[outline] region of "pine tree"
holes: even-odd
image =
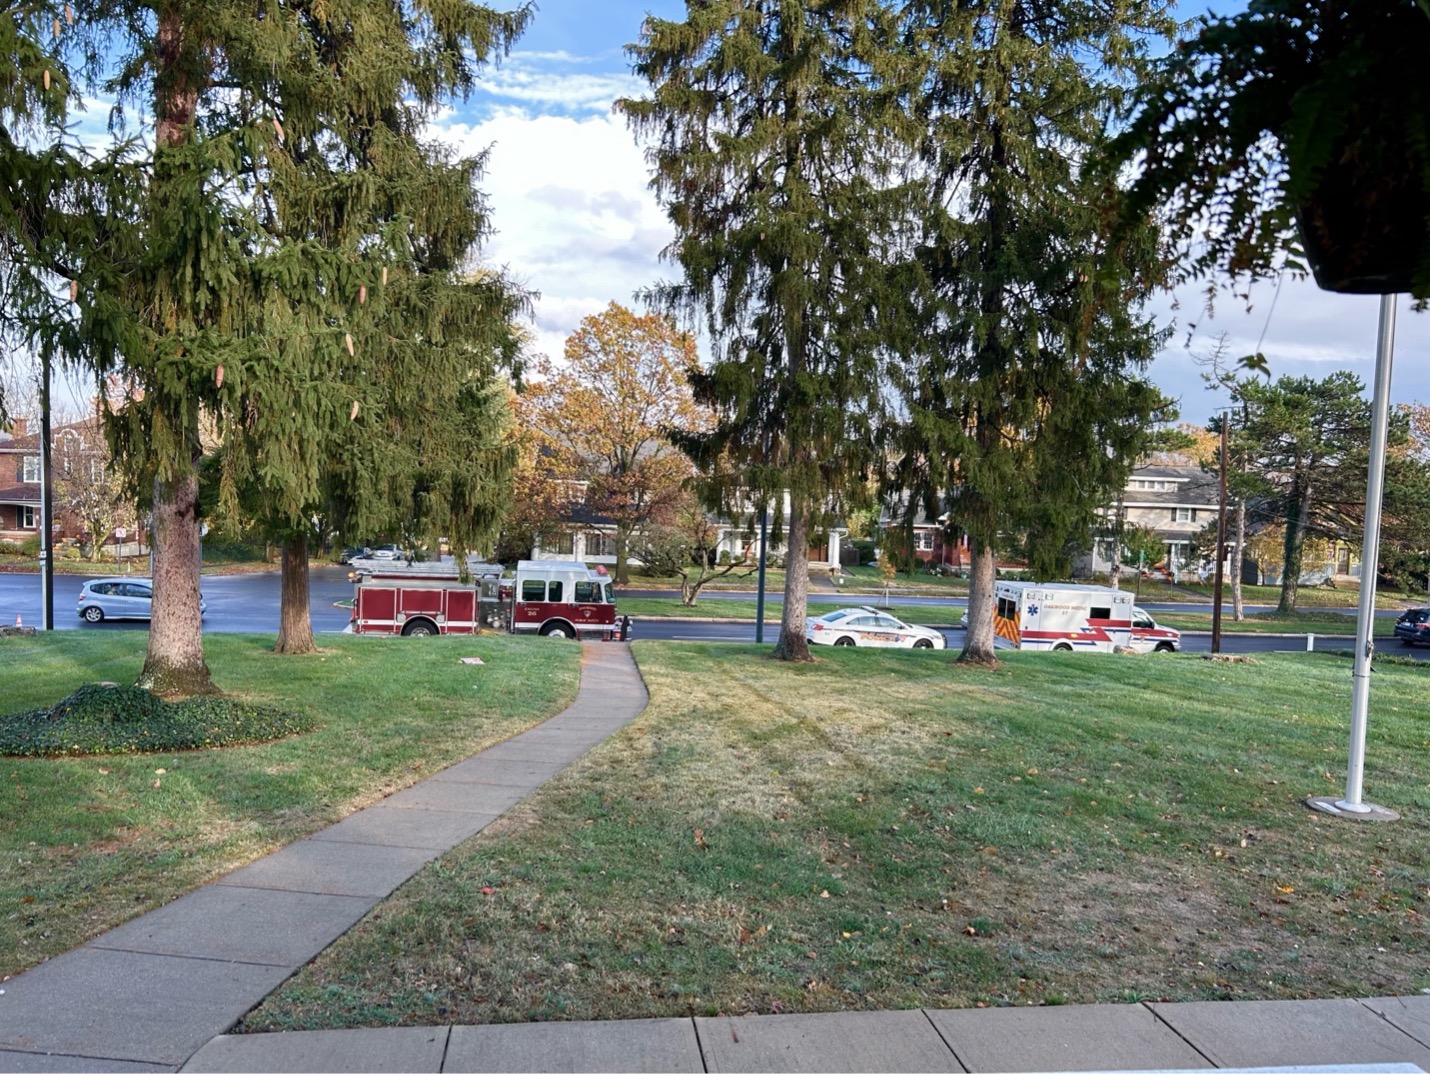
[[[1322,380],[1284,376],[1273,383],[1247,380],[1237,386],[1238,403],[1244,406],[1246,419],[1236,434],[1238,447],[1246,456],[1250,470],[1269,487],[1275,522],[1284,524],[1281,591],[1277,611],[1288,614],[1296,609],[1298,587],[1303,568],[1303,553],[1308,538],[1349,538],[1362,525],[1370,432],[1370,404],[1362,397],[1363,386],[1353,374],[1342,370]],[[1391,437],[1394,444],[1403,444],[1407,437],[1403,415]],[[1395,504],[1395,481],[1387,481],[1387,502]]]
[[[1098,152],[1120,104],[1123,84],[1142,70],[1144,36],[1170,30],[1161,0],[1047,5],[1025,0],[933,0],[904,4],[912,111],[925,135],[919,145],[921,192],[910,208],[915,256],[901,270],[910,304],[899,318],[906,362],[895,379],[906,417],[893,438],[900,454],[890,485],[912,490],[969,535],[974,549],[964,661],[992,662],[996,547],[1000,533],[1025,534],[1054,553],[1073,535],[1085,536],[1148,442],[1148,426],[1167,404],[1139,374],[1165,337],[1139,310],[1159,272],[1154,230],[1145,226],[1114,242],[1106,240],[1114,195],[1086,173],[1084,163]]]
[[[404,4],[344,0],[257,8],[224,0],[123,0],[78,8],[89,38],[126,53],[113,57],[121,103],[154,116],[153,155],[123,145],[89,180],[106,229],[78,281],[89,361],[101,375],[118,370],[131,391],[109,423],[116,454],[139,485],[152,486],[156,600],[142,684],[166,693],[215,691],[203,656],[198,607],[199,540],[198,481],[202,424],[240,433],[231,460],[247,449],[267,510],[280,519],[299,521],[321,492],[320,478],[343,426],[397,415],[425,435],[421,413],[403,410],[429,393],[450,405],[458,387],[491,368],[487,358],[472,359],[462,375],[414,390],[399,387],[437,351],[461,351],[456,327],[511,303],[460,285],[453,277],[484,229],[484,216],[474,184],[479,162],[444,160],[419,138],[421,124],[439,104],[470,87],[476,67],[509,45],[528,18],[529,8],[505,15],[464,1],[412,13]],[[361,474],[365,490],[423,490],[410,467],[403,480],[376,468]],[[472,492],[437,485],[430,500],[456,505]],[[403,452],[383,444],[380,455],[395,462]]]
[[[677,231],[670,251],[684,278],[654,290],[655,298],[666,307],[703,316],[717,355],[713,366],[693,379],[696,399],[716,412],[715,431],[676,440],[712,478],[711,498],[727,509],[775,504],[777,532],[783,525],[788,552],[781,631],[774,655],[784,659],[809,659],[805,629],[809,540],[846,498],[864,494],[859,478],[871,468],[880,355],[870,316],[880,303],[878,243],[885,230],[876,220],[885,182],[881,153],[891,104],[875,92],[891,26],[886,6],[873,0],[688,0],[684,22],[648,19],[640,44],[631,47],[636,72],[652,85],[651,97],[618,102],[637,133],[652,139],[653,186]],[[713,472],[722,458],[736,464],[728,475]],[[780,519],[785,491],[791,506],[787,522]]]

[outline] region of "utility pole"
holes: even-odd
[[[1230,410],[1223,412],[1221,425],[1219,483],[1219,505],[1213,603],[1211,653],[1220,654],[1223,585],[1225,562],[1227,482],[1228,460],[1228,437]]]

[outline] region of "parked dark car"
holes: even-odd
[[[368,556],[369,552],[369,548],[364,546],[344,548],[339,558],[339,564],[348,564],[355,559],[364,558]]]
[[[1397,620],[1394,631],[1395,635],[1407,646],[1423,644],[1430,645],[1430,608],[1416,608],[1405,611]]]

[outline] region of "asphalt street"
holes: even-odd
[[[204,620],[205,631],[246,632],[278,632],[280,575],[277,571],[260,573],[202,577],[201,590],[208,608]],[[348,624],[350,611],[333,605],[339,600],[352,599],[353,589],[344,567],[313,567],[310,573],[310,602],[314,632],[339,632]],[[0,624],[13,625],[18,615],[25,625],[41,626],[42,601],[40,575],[36,574],[0,573]],[[58,575],[54,577],[54,629],[96,628],[80,620],[75,604],[83,581],[92,577]],[[97,628],[113,630],[148,630],[147,621],[103,622]]]
[[[203,577],[202,590],[208,607],[204,622],[205,632],[277,632],[279,611],[279,573],[271,572]],[[634,639],[754,642],[756,634],[753,623],[637,618],[634,624]],[[352,587],[344,567],[315,566],[310,573],[310,600],[315,632],[341,632],[350,620],[348,610],[335,604],[352,598]],[[0,623],[11,625],[18,616],[24,625],[41,625],[40,574],[0,573]],[[894,596],[890,599],[898,605],[931,607],[927,623],[941,628],[951,649],[962,647],[962,630],[945,627],[957,621],[965,601],[937,596]],[[75,602],[84,577],[58,574],[54,579],[54,626],[57,630],[92,628],[78,618]],[[1255,636],[1223,633],[1224,652],[1305,651],[1305,635]],[[853,605],[882,603],[884,595],[812,592],[809,601]],[[1183,634],[1183,650],[1203,653],[1211,648],[1209,634]],[[754,600],[755,592],[705,592],[701,600]],[[100,630],[147,630],[147,621],[101,623]],[[1353,641],[1348,637],[1317,637],[1316,647],[1348,648]],[[1148,604],[1147,610],[1197,609],[1196,604]],[[772,643],[778,635],[778,621],[767,622],[765,640]],[[664,596],[666,592],[628,590],[621,594],[631,597]]]

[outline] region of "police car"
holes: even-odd
[[[806,619],[806,637],[810,643],[844,646],[920,648],[946,648],[946,643],[942,633],[935,629],[906,623],[888,613],[872,607],[843,608]]]

